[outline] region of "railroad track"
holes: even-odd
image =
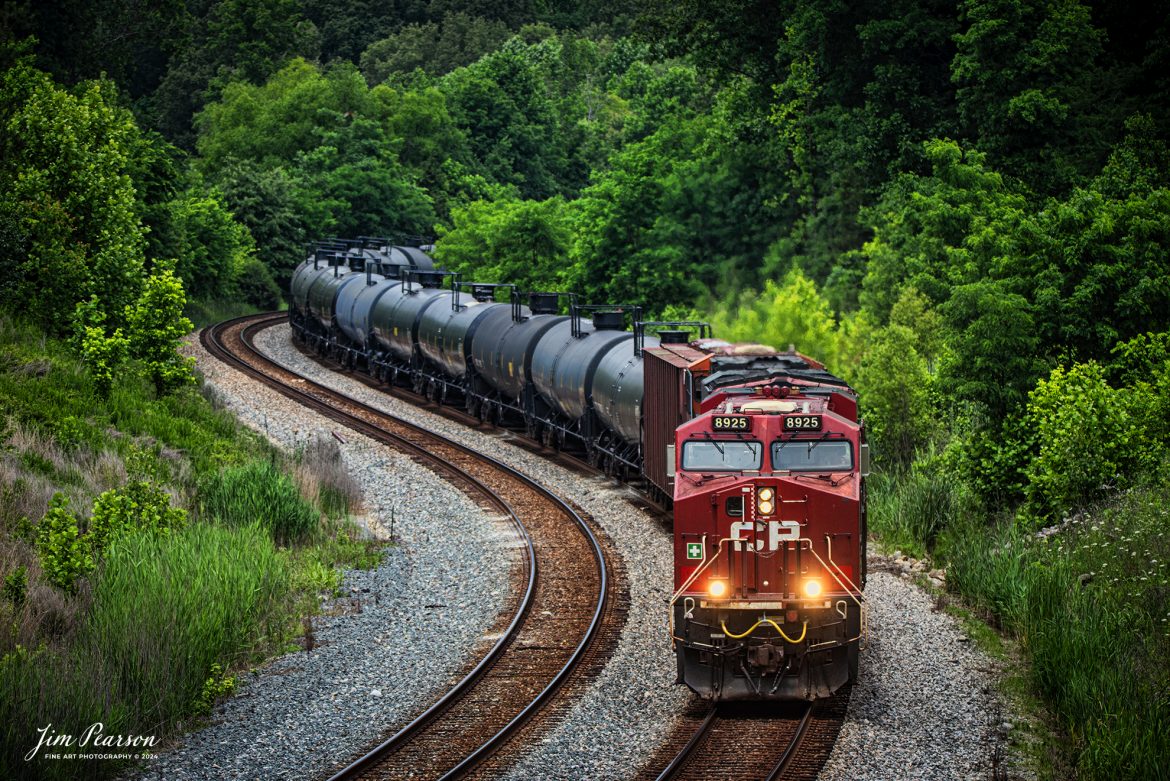
[[[831,752],[847,709],[849,694],[847,688],[825,702],[781,704],[725,704],[687,714],[679,734],[691,736],[658,775],[643,774],[642,778],[658,781],[814,781]]]
[[[284,395],[341,424],[408,453],[484,503],[494,506],[510,518],[524,542],[526,554],[519,581],[524,595],[511,606],[511,618],[496,644],[453,689],[405,727],[334,775],[333,780],[361,778],[412,779],[455,779],[470,773],[548,708],[587,658],[596,666],[607,649],[597,648],[599,635],[617,636],[604,630],[612,601],[612,581],[602,546],[585,520],[570,505],[511,467],[413,424],[337,393],[267,359],[251,346],[255,333],[288,318],[283,313],[237,318],[202,331],[201,341],[208,352]]]

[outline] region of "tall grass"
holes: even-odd
[[[19,755],[36,744],[34,727],[51,723],[56,732],[78,734],[93,722],[103,722],[106,734],[128,733],[165,736],[193,712],[214,663],[239,664],[279,647],[292,623],[291,568],[287,557],[276,548],[266,531],[254,525],[230,530],[206,524],[194,524],[172,533],[135,533],[118,539],[109,550],[102,568],[93,580],[90,610],[71,643],[59,649],[6,655],[0,665],[0,723],[4,725],[0,778],[67,778],[95,776],[108,769],[101,763],[51,761],[25,764]]]
[[[968,491],[953,479],[941,474],[919,471],[912,471],[904,476],[878,472],[867,480],[869,524],[871,530],[887,547],[898,548],[915,557],[924,557],[942,530],[954,524],[971,506],[972,500]]]
[[[204,517],[231,526],[259,523],[281,544],[289,544],[307,539],[318,529],[319,512],[303,498],[292,480],[269,462],[253,462],[243,466],[227,468],[209,477],[200,488],[201,512]]]
[[[1147,486],[1083,516],[1061,532],[1042,538],[1021,531],[1010,521],[991,527],[968,520],[948,530],[942,543],[949,561],[948,585],[985,608],[1020,639],[1028,655],[1033,683],[1051,704],[1072,739],[1072,754],[1083,779],[1153,779],[1170,777],[1170,605],[1170,542],[1165,534],[1170,490],[1165,486]]]
[[[303,496],[315,498],[323,513],[330,518],[340,518],[355,512],[360,508],[362,497],[361,488],[346,469],[338,443],[332,439],[317,437],[312,440],[298,453],[297,466],[294,475]]]

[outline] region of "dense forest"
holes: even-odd
[[[141,363],[160,397],[189,381],[166,322],[146,322],[162,300],[203,322],[240,305],[275,308],[308,240],[331,235],[432,234],[440,262],[479,279],[576,292],[588,301],[640,304],[653,314],[710,320],[723,338],[788,345],[819,358],[857,387],[880,469],[871,480],[871,529],[883,544],[945,563],[948,587],[1022,646],[1030,663],[1028,685],[1056,713],[1059,737],[1041,761],[1088,778],[1154,778],[1170,759],[1170,547],[1165,539],[1170,411],[1170,8],[1086,0],[678,1],[236,0],[16,0],[0,11],[0,279],[0,308],[72,343],[100,392],[126,360]]]

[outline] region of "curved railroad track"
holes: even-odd
[[[471,772],[546,708],[588,657],[596,664],[608,649],[596,647],[599,635],[617,635],[603,630],[612,604],[612,581],[602,546],[586,522],[571,506],[521,473],[492,458],[319,385],[266,358],[251,346],[256,333],[288,317],[272,313],[230,320],[202,331],[200,339],[208,352],[277,391],[354,430],[403,451],[427,465],[482,502],[494,506],[514,520],[527,552],[517,590],[524,593],[512,606],[511,619],[490,651],[456,686],[420,716],[333,776],[335,780],[359,778],[455,779]]]
[[[687,714],[679,734],[691,736],[657,775],[643,774],[643,778],[664,781],[814,781],[830,754],[845,716],[850,692],[846,688],[827,701],[812,703],[723,704]]]

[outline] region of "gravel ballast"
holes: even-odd
[[[324,650],[352,642],[357,648],[332,665],[280,675],[285,663],[301,666],[311,654],[293,654],[275,662],[226,705],[219,724],[188,738],[182,747],[153,764],[148,777],[290,778],[311,776],[353,750],[344,744],[371,722],[394,722],[433,699],[444,688],[442,675],[426,660],[402,661],[402,649],[419,642],[436,649],[435,637],[450,637],[451,659],[437,665],[451,673],[480,638],[470,627],[489,625],[499,599],[481,599],[488,589],[467,589],[458,577],[436,577],[434,573],[467,571],[459,550],[427,542],[424,528],[408,531],[398,490],[409,484],[417,494],[434,495],[437,476],[410,463],[425,474],[409,481],[362,480],[372,518],[397,505],[397,532],[407,544],[391,553],[379,572],[348,575],[347,589],[386,569],[393,586],[379,593],[380,605],[395,600],[394,616],[377,630],[345,626],[369,620],[370,610],[324,622],[317,632]],[[669,648],[666,605],[672,580],[670,535],[644,511],[621,499],[630,490],[601,479],[579,475],[507,442],[511,435],[466,428],[320,366],[295,349],[284,326],[263,331],[256,344],[274,359],[315,380],[495,456],[530,475],[588,512],[622,553],[630,589],[629,617],[611,661],[568,715],[505,778],[510,779],[623,779],[631,777],[670,731],[692,696],[674,682],[674,660]],[[1000,706],[994,695],[994,665],[970,646],[953,618],[934,611],[932,597],[890,573],[874,572],[868,585],[870,644],[862,656],[862,680],[854,689],[848,717],[822,779],[963,779],[988,777]],[[268,433],[274,437],[272,404],[298,405],[259,397],[252,382],[200,359],[205,372],[235,408],[267,409]],[[495,524],[468,505],[463,534],[481,534],[484,544],[507,548]],[[295,423],[309,413],[281,406],[286,446],[296,446],[317,424]],[[417,608],[434,600],[449,606],[441,617]],[[298,686],[320,693],[311,709],[300,696]],[[463,635],[455,632],[457,610],[471,617]],[[259,430],[265,430],[263,412],[243,412]],[[348,432],[347,460],[361,438]],[[408,461],[384,452],[381,457],[395,464]],[[449,488],[447,503],[466,499]],[[425,557],[453,557],[449,566]],[[391,679],[402,686],[373,684]],[[330,728],[320,727],[327,710]],[[295,676],[297,687],[280,681]]]
[[[984,781],[990,777],[992,747],[1003,738],[998,732],[1000,708],[995,692],[995,665],[969,641],[954,618],[935,609],[935,601],[929,594],[898,575],[881,571],[871,572],[865,589],[869,610],[869,643],[862,655],[859,680],[852,690],[847,718],[829,760],[820,776],[823,781],[937,779]]]

